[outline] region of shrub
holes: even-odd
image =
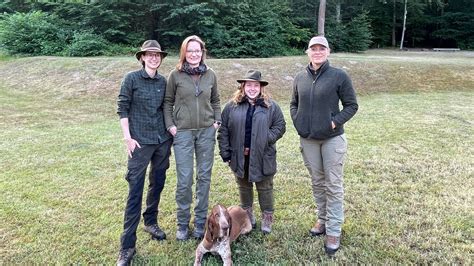
[[[0,22],[0,41],[2,48],[13,54],[49,55],[54,54],[58,54],[64,47],[68,34],[61,30],[61,20],[55,16],[39,11],[36,11],[28,13],[18,13],[2,15]]]
[[[138,48],[134,46],[119,44],[111,44],[108,48],[104,55],[111,56],[124,55],[131,56],[135,54],[138,50]]]
[[[83,31],[74,33],[73,39],[71,44],[65,49],[64,54],[68,56],[92,56],[105,55],[109,47],[109,43],[101,36],[87,31]]]

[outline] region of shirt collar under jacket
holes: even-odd
[[[145,68],[142,68],[140,71],[141,78],[142,77],[146,79],[159,79],[160,77],[159,73],[158,75],[158,70],[156,73],[154,77],[150,77],[146,71]]]
[[[309,73],[315,77],[325,70],[329,67],[329,62],[327,59],[317,70],[313,68],[312,64],[310,63],[308,64],[307,69]]]

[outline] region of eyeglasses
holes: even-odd
[[[145,56],[149,58],[156,58],[161,57],[160,53],[145,53]]]
[[[203,53],[203,51],[201,50],[187,50],[186,53],[191,54],[195,54],[199,55]]]

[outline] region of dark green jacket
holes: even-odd
[[[249,158],[249,182],[259,182],[274,175],[277,171],[276,154],[276,141],[282,137],[286,130],[286,125],[283,114],[277,103],[271,100],[269,106],[256,106],[252,119],[251,146]],[[244,147],[246,115],[249,104],[246,100],[238,104],[231,102],[227,103],[223,110],[222,117],[222,124],[218,131],[218,138],[220,152],[220,156],[225,160],[230,158],[230,169],[239,177],[244,178]]]
[[[345,71],[331,66],[327,60],[316,72],[308,67],[297,74],[293,83],[293,93],[290,105],[290,112],[293,123],[299,135],[304,138],[309,138],[319,140],[324,140],[344,133],[343,125],[354,116],[358,109],[358,105],[355,92],[350,78]],[[335,123],[336,127],[332,129],[331,120]],[[339,102],[342,102],[342,111],[339,107]]]
[[[205,73],[200,76],[198,85],[200,93],[196,97],[196,87],[191,75],[175,69],[169,75],[164,104],[165,125],[168,130],[172,126],[176,126],[178,130],[187,129],[200,129],[209,127],[216,121],[221,121],[221,116],[220,97],[217,88],[217,79],[213,69],[208,69]]]

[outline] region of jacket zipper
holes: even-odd
[[[195,88],[195,92],[196,108],[196,124],[194,128],[197,129],[199,128],[199,98],[198,98],[202,91],[198,94],[200,83],[202,75],[203,74],[199,74],[198,78],[196,80],[191,76],[192,81]]]
[[[313,100],[314,96],[313,98],[315,92],[313,91],[316,90],[316,82],[319,76],[319,73],[314,79],[312,83],[312,89],[310,95],[310,102],[312,107],[313,105]],[[310,123],[310,127],[309,132],[311,132],[312,124],[313,124],[313,120],[314,116],[313,117],[313,112],[311,112],[310,115],[311,119]]]

